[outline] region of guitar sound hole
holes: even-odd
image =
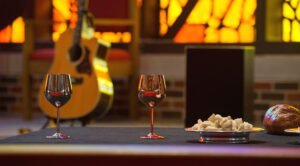
[[[78,61],[80,59],[82,52],[81,47],[78,45],[73,45],[70,49],[69,51],[70,55],[70,56],[71,61],[75,62],[73,61]]]

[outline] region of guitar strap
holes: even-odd
[[[94,17],[92,13],[90,11],[89,13],[88,6],[89,2],[88,0],[84,0],[84,6],[82,11],[83,15],[82,29],[83,29],[82,33],[82,37],[88,39],[89,39],[93,38],[95,30]]]
[[[83,17],[82,29],[83,29],[82,33],[82,37],[87,39],[91,39],[94,35],[95,30],[94,25],[93,16],[90,12],[86,12]]]

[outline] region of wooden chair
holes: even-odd
[[[22,85],[22,92],[23,114],[23,119],[28,120],[32,119],[33,107],[32,108],[33,103],[32,96],[33,92],[32,91],[32,83],[31,78],[32,74],[46,74],[52,62],[53,55],[54,53],[54,49],[52,48],[48,48],[36,50],[35,45],[34,34],[34,30],[33,32],[35,22],[31,19],[26,19],[25,22],[25,41],[23,45],[23,62]]]

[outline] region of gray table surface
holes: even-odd
[[[201,145],[215,146],[215,143],[198,143],[199,134],[195,132],[188,132],[181,128],[156,128],[155,132],[166,137],[166,139],[158,140],[154,140],[142,139],[138,138],[150,132],[148,128],[126,127],[68,127],[66,128],[62,128],[61,131],[71,136],[71,138],[63,140],[61,139],[46,139],[46,135],[52,135],[56,130],[53,128],[42,130],[22,135],[15,136],[0,140],[0,144],[111,144],[109,145],[117,144],[143,144],[148,145],[148,144],[171,145],[188,145],[203,146]],[[265,146],[274,147],[300,147],[299,143],[300,137],[299,135],[272,135],[268,134],[264,131],[260,132],[250,134],[250,142],[242,144],[231,144],[219,143],[216,145],[222,144],[225,146],[250,146],[267,147]]]

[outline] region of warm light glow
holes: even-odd
[[[129,43],[131,40],[131,33],[129,32],[101,32],[103,33],[99,32],[95,32],[94,35],[95,38],[100,39],[105,41],[109,41],[115,43]]]
[[[282,13],[283,17],[282,22],[282,40],[285,42],[300,42],[300,0],[285,0],[282,5]]]
[[[125,43],[129,43],[130,42],[132,37],[131,38],[131,33],[129,32],[123,32],[122,36],[121,37],[122,40],[121,41]]]
[[[257,7],[257,3],[256,0],[198,0],[192,11],[186,20],[186,22],[177,33],[174,39],[175,42],[192,42],[221,43],[251,43],[255,41],[255,11]],[[164,36],[185,8],[186,2],[188,1],[172,0],[161,0],[160,3],[161,6],[160,11],[160,35]]]
[[[55,30],[52,34],[52,39],[55,41],[57,41],[61,34],[62,33],[67,29],[67,24],[65,23],[61,23],[58,27],[57,25],[56,32]]]

